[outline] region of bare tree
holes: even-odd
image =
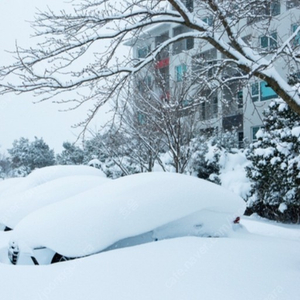
[[[135,148],[131,151],[137,159],[139,156],[141,160],[147,162],[147,171],[152,171],[155,162],[165,169],[164,163],[159,159],[162,153],[169,153],[174,168],[176,172],[181,173],[185,171],[191,155],[190,145],[192,140],[199,132],[199,107],[203,102],[194,95],[199,91],[194,89],[194,80],[189,76],[182,74],[179,82],[170,77],[164,78],[159,70],[150,68],[145,72],[141,72],[135,75],[133,82],[124,93],[124,100],[122,109],[118,110],[120,125],[122,129],[131,139],[136,141]],[[172,85],[171,89],[168,85]]]
[[[273,32],[281,25],[277,8],[279,1],[273,0],[169,0],[165,1],[155,0],[123,0],[113,2],[108,0],[82,0],[77,3],[73,2],[71,12],[61,11],[57,13],[51,10],[38,13],[33,24],[38,41],[37,46],[26,50],[17,46],[15,63],[0,69],[1,81],[0,85],[1,93],[14,92],[21,93],[32,92],[43,100],[65,93],[76,90],[76,96],[61,95],[61,102],[73,103],[75,108],[90,100],[92,105],[88,115],[82,125],[87,126],[102,105],[113,97],[117,98],[120,92],[128,82],[130,78],[157,60],[163,50],[184,39],[192,38],[203,43],[209,44],[223,54],[223,60],[212,66],[217,70],[212,77],[220,85],[227,85],[233,80],[249,80],[253,77],[259,78],[268,84],[296,113],[300,114],[300,98],[297,91],[285,79],[284,72],[288,73],[290,69],[299,70],[299,56],[294,42],[300,32],[300,26],[291,33],[281,36],[281,40],[277,40]],[[125,42],[136,43],[141,35],[147,34],[150,25],[169,24],[182,25],[189,29],[172,37],[168,37],[151,49],[147,56],[135,61],[130,55],[119,54]],[[247,31],[250,27],[250,33],[265,37],[262,41],[266,43],[268,52],[252,41]],[[239,71],[232,76],[225,78],[222,71],[226,66]],[[284,1],[289,9],[300,1]],[[298,21],[297,12],[292,15]],[[285,64],[285,69],[276,67]],[[107,45],[103,51],[103,44]],[[210,20],[204,16],[209,16]]]

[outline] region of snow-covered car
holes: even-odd
[[[35,171],[31,174],[24,178],[8,179],[1,182],[0,189],[0,217],[0,230],[9,230],[15,227],[18,222],[27,215],[37,209],[55,202],[65,199],[99,185],[108,180],[100,170],[85,166],[56,166],[39,169]]]
[[[30,189],[22,193],[18,193],[9,197],[8,202],[0,202],[0,230],[8,231],[14,228],[19,221],[32,212],[45,206],[68,198],[77,194],[98,186],[110,180],[104,177],[96,176],[86,175],[84,176],[67,176],[50,181]]]
[[[55,166],[51,166],[38,169],[35,170],[27,176],[23,178],[14,178],[5,180],[0,182],[0,203],[3,201],[7,201],[7,198],[15,194],[20,193],[52,180],[68,176],[85,176],[83,175],[100,176],[105,177],[105,174],[100,170],[89,166],[79,165],[57,165]]]
[[[10,178],[3,180],[0,179],[0,198],[1,196],[1,195],[5,195],[9,190],[10,192],[12,188],[21,182],[21,181],[25,179],[22,177],[18,177],[14,178]]]
[[[10,261],[14,264],[46,264],[69,259],[82,257],[114,249],[170,238],[186,236],[215,237],[222,237],[227,236],[234,231],[240,216],[245,211],[245,203],[240,197],[217,185],[191,176],[169,173],[145,173],[122,177],[70,198],[37,210],[26,217],[19,222],[12,233],[8,251]]]

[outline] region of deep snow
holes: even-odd
[[[187,227],[186,233],[181,234],[222,236],[230,232],[234,221],[237,216],[243,215],[245,208],[245,203],[240,197],[221,187],[207,181],[186,175],[171,173],[142,173],[126,176],[106,183],[70,198],[47,206],[35,211],[20,221],[15,228],[12,234],[12,241],[17,243],[22,252],[30,252],[32,248],[44,246],[66,256],[73,257],[82,256],[83,252],[89,254],[101,251],[122,239],[142,234],[186,217],[180,223]],[[160,232],[155,232],[159,238],[164,231],[166,236],[173,236],[172,228],[162,227]],[[173,223],[172,227],[179,225]],[[89,246],[89,251],[85,250]]]
[[[81,259],[47,266],[14,266],[8,264],[7,247],[13,232],[0,232],[0,260],[7,263],[0,263],[0,299],[19,300],[80,300],[84,299],[95,300],[103,299],[112,300],[133,300],[137,299],[146,300],[233,300],[237,299],[248,300],[299,300],[300,290],[300,262],[299,258],[300,244],[300,225],[282,225],[256,217],[242,217],[241,224],[247,229],[237,231],[228,237],[218,238],[183,237],[154,242],[136,246],[104,252]],[[130,218],[130,214],[137,209],[136,202],[126,202],[124,209],[117,212],[125,218]],[[85,244],[85,253],[93,252],[93,244]],[[146,190],[142,193],[147,197],[154,190]],[[229,171],[233,169],[227,165]]]
[[[34,170],[34,171],[27,176],[23,178],[19,179],[12,178],[8,180],[8,184],[6,180],[0,182],[0,202],[4,201],[6,202],[7,197],[10,197],[15,194],[24,192],[30,189],[38,186],[49,181],[68,176],[84,176],[86,175],[91,176],[95,176],[106,177],[104,173],[100,170],[89,166],[81,165],[55,165]],[[3,191],[1,191],[1,185],[5,186],[9,186],[9,188],[3,188]]]
[[[30,213],[40,208],[56,202],[60,201],[92,188],[99,186],[104,183],[110,181],[109,179],[99,176],[84,175],[86,176],[67,176],[60,178],[51,180],[22,192],[17,193],[12,195],[0,198],[0,223],[10,228],[14,228],[18,222]]]
[[[239,299],[246,300],[299,300],[300,289],[299,238],[293,233],[299,233],[299,226],[284,226],[256,219],[243,218],[242,222],[250,231],[255,227],[261,234],[242,232],[234,237],[211,239],[207,238],[185,237],[156,242],[107,252],[77,260],[48,266],[16,266],[0,264],[1,283],[0,287],[1,299],[18,300],[80,300],[84,299],[95,300],[103,299],[112,300],[131,300],[135,299],[150,300],[235,300]],[[7,240],[10,233],[1,232],[0,240]],[[281,238],[276,234],[281,231]]]

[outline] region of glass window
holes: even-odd
[[[166,32],[160,35],[155,38],[155,44],[157,48],[160,44],[161,44],[169,39],[169,34],[170,33]],[[166,47],[157,55],[157,60],[159,61],[169,57],[169,49],[170,48]]]
[[[261,126],[256,126],[252,127],[252,141],[256,141],[257,140],[257,136],[256,136],[258,131],[260,130]]]
[[[207,24],[207,25],[212,26],[213,24],[213,17],[212,16],[208,16],[204,18],[201,20]]]
[[[261,48],[268,48],[268,37],[267,36],[263,36],[260,38],[261,44]]]
[[[138,81],[138,83],[137,88],[140,93],[144,93],[149,91],[151,84],[152,81],[150,76],[147,76],[142,79]]]
[[[260,84],[261,100],[261,101],[265,101],[271,99],[277,98],[278,97],[274,90],[270,87],[268,86],[266,82],[261,82]]]
[[[143,113],[139,112],[138,113],[138,122],[140,125],[144,125],[145,123],[145,115]]]
[[[276,49],[277,47],[277,32],[273,32],[271,35],[270,40],[270,49]]]
[[[180,65],[175,67],[176,75],[176,81],[179,82],[183,81],[184,75],[185,74],[187,70],[187,66],[184,64]]]
[[[185,5],[187,9],[191,12],[193,11],[194,5],[193,0],[185,0]]]
[[[206,120],[206,102],[202,102],[204,103],[201,103],[201,120]]]
[[[186,41],[186,50],[189,50],[194,48],[194,38],[187,38]]]
[[[208,50],[201,53],[193,57],[193,61],[192,68],[194,73],[196,73],[200,72],[204,70],[207,70],[209,74],[208,75],[210,76],[214,74],[214,70],[213,66],[217,63],[217,51],[214,47],[213,49]]]
[[[298,32],[294,39],[293,40],[293,45],[295,46],[300,45],[300,31],[298,31]],[[294,33],[297,29],[299,26],[299,24],[292,24],[292,33]]]
[[[251,87],[251,97],[253,102],[255,102],[259,100],[259,87],[258,82],[256,82],[252,84]]]
[[[186,38],[175,42],[173,45],[173,54],[178,54],[185,50],[189,50],[193,48],[194,46],[194,38],[193,38],[189,37],[191,38]],[[186,33],[190,31],[190,29],[184,26],[179,26],[173,29],[173,35],[174,37],[181,34]]]
[[[272,50],[277,48],[277,32],[274,32],[270,34],[272,35],[261,36],[260,39],[260,44],[262,49]]]
[[[280,2],[278,1],[272,1],[270,4],[270,14],[271,16],[275,16],[280,14]]]
[[[218,100],[217,96],[214,95],[212,100],[210,101],[212,101],[211,106],[212,117],[216,117],[218,114]]]
[[[236,96],[237,98],[237,102],[238,108],[243,108],[243,91],[241,90],[242,91],[238,91]]]
[[[286,2],[286,6],[287,10],[290,9],[291,9],[300,5],[300,1],[298,0],[287,0]]]
[[[250,34],[248,35],[247,35],[243,37],[242,38],[242,39],[248,46],[252,44],[251,43],[252,35]]]
[[[169,82],[170,78],[169,73],[169,66],[167,66],[156,70],[156,75],[155,73],[156,78],[156,82],[161,89],[165,92],[169,91]]]
[[[181,53],[184,49],[184,40],[178,40],[180,41],[176,41],[173,45],[173,54],[177,54]],[[174,37],[183,33],[183,26],[180,26],[173,29],[173,35]]]
[[[200,112],[201,118],[201,120],[208,120],[212,118],[216,118],[218,115],[218,98],[216,92],[211,93],[211,92],[207,90],[202,93],[202,95],[206,101],[202,103],[201,104]]]
[[[252,16],[247,17],[247,24],[251,24],[262,20],[270,18],[270,17],[279,15],[281,12],[281,8],[280,1],[276,0],[266,0],[259,3],[258,2],[256,8],[255,6],[253,7]]]
[[[242,132],[238,132],[238,145],[239,149],[244,148],[244,133]]]
[[[151,49],[151,47],[149,46],[145,46],[147,47],[140,48],[139,47],[138,52],[137,55],[138,53],[138,58],[145,58],[149,53]]]
[[[187,106],[192,104],[193,103],[193,99],[184,99],[182,102],[182,106],[184,107],[188,107]]]

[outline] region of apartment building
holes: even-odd
[[[152,85],[162,100],[172,101],[178,92],[179,86],[190,85],[190,89],[186,94],[184,103],[188,104],[198,100],[198,117],[200,129],[208,132],[212,130],[232,130],[233,128],[237,131],[241,147],[245,138],[250,142],[256,140],[256,133],[263,124],[262,119],[262,113],[271,100],[279,96],[263,81],[252,78],[246,81],[240,80],[232,80],[227,84],[220,87],[216,81],[214,84],[214,75],[226,57],[209,44],[197,39],[188,38],[177,41],[170,47],[166,47],[157,56],[154,64],[139,79],[150,84],[158,76],[163,79],[163,89],[156,84]],[[274,17],[268,25],[268,34],[266,34],[264,19],[254,12],[253,17],[240,20],[236,30],[242,29],[241,34],[242,39],[263,56],[271,56],[281,45],[297,28],[300,21],[300,1],[291,0],[277,1],[269,1],[265,8],[265,14]],[[144,32],[134,44],[128,43],[132,48],[134,58],[138,60],[146,57],[150,51],[170,38],[191,30],[185,27],[167,24],[154,25]],[[275,67],[286,81],[291,72],[296,73],[300,70],[291,70],[285,60],[278,60]],[[223,79],[236,77],[240,79],[241,71],[228,65],[222,69]],[[214,26],[213,16],[203,11],[201,16],[202,20],[210,26]],[[196,9],[192,0],[185,0],[186,7],[192,12]],[[300,35],[297,35],[293,42],[295,46],[300,45]],[[141,86],[141,82],[137,83]]]

